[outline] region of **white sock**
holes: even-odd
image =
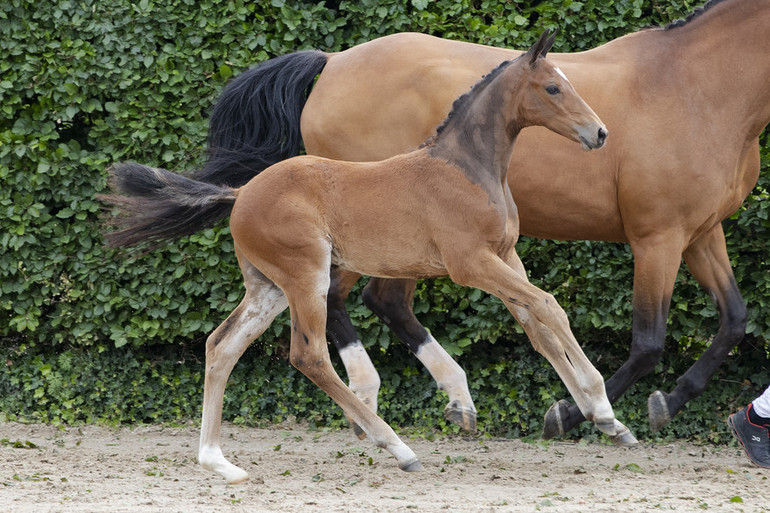
[[[762,417],[766,418],[770,418],[770,385],[764,392],[764,393],[757,398],[752,402],[753,408],[756,414]]]

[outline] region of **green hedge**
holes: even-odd
[[[52,424],[103,423],[171,423],[196,422],[200,417],[203,382],[203,349],[201,345],[166,345],[161,347],[145,346],[114,351],[97,352],[81,347],[57,352],[30,350],[0,350],[6,368],[0,374],[0,420],[47,422]],[[478,429],[484,436],[539,437],[544,413],[551,404],[568,393],[547,361],[532,351],[528,343],[497,344],[475,354],[467,353],[458,358],[467,373],[478,412]],[[669,390],[688,363],[669,351],[655,373],[636,384],[615,405],[616,415],[641,439],[664,441],[683,437],[720,444],[731,439],[725,420],[728,414],[755,398],[757,390],[751,383],[769,383],[768,362],[762,349],[745,347],[740,356],[731,356],[720,369],[706,395],[690,402],[668,427],[654,435],[649,431],[646,408],[648,394],[660,387]],[[318,427],[346,427],[341,410],[325,394],[288,363],[283,346],[278,353],[266,357],[261,343],[249,348],[234,369],[225,396],[223,417],[237,423],[263,426],[296,418]],[[428,372],[398,344],[386,350],[372,351],[373,361],[383,376],[379,402],[381,416],[394,427],[410,427],[410,432],[429,434],[437,429],[447,433],[459,433],[459,427],[447,423],[441,414],[449,398],[437,388]],[[625,356],[625,351],[589,348],[587,354],[605,374],[618,367]],[[586,422],[570,433],[593,441],[601,438],[598,431]],[[332,357],[338,372],[345,373],[336,355]]]
[[[153,348],[200,347],[208,333],[236,306],[243,292],[227,227],[208,230],[140,258],[130,259],[101,247],[98,194],[105,190],[105,168],[114,161],[131,160],[181,171],[200,165],[204,159],[208,112],[223,84],[234,75],[270,57],[308,48],[336,51],[388,33],[411,30],[488,44],[526,48],[545,27],[559,27],[557,51],[582,50],[648,25],[664,23],[683,16],[697,4],[685,1],[635,0],[565,0],[505,2],[494,0],[378,0],[326,2],[310,1],[174,0],[50,1],[6,0],[0,13],[0,270],[0,356],[11,362],[0,373],[0,382],[14,391],[47,395],[26,379],[49,360],[79,362],[85,353],[140,376],[148,370],[144,359]],[[631,322],[632,258],[626,245],[587,242],[557,243],[524,238],[518,247],[535,283],[554,293],[567,311],[575,331],[589,351],[626,354]],[[414,311],[450,351],[473,367],[473,349],[501,339],[526,347],[526,341],[500,302],[477,291],[460,289],[443,279],[420,283]],[[766,268],[768,231],[767,172],[739,215],[725,222],[736,276],[750,308],[749,343],[761,348],[770,334],[770,275]],[[677,357],[676,365],[687,365],[715,331],[718,319],[712,302],[683,271],[676,288],[669,329],[675,344],[696,352]],[[362,304],[356,290],[349,308],[366,344],[387,350],[394,337]],[[285,322],[276,322],[260,343],[261,352],[271,356],[286,338]],[[161,373],[197,387],[200,375],[183,377],[163,367]],[[71,419],[50,412],[41,414],[43,419],[83,420],[106,413],[76,415]],[[113,413],[121,420],[153,420],[150,415]],[[5,396],[0,402],[7,415],[18,407]],[[770,164],[767,140],[763,140],[763,170]],[[179,406],[175,418],[191,414],[190,406]],[[137,365],[122,367],[124,357]],[[753,358],[738,359],[748,367]],[[739,377],[751,374],[740,366]],[[71,400],[91,396],[84,391]]]

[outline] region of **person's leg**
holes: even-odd
[[[770,385],[758,398],[757,398],[751,403],[753,407],[750,414],[753,413],[757,416],[764,418],[765,423],[770,423]]]
[[[770,386],[763,393],[745,408],[731,415],[728,419],[728,423],[737,439],[741,444],[750,460],[759,467],[770,468]]]

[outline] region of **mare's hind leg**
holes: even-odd
[[[744,337],[747,318],[747,310],[736,283],[727,253],[722,225],[718,224],[710,231],[691,244],[684,252],[685,261],[691,273],[705,290],[712,296],[719,310],[720,322],[719,330],[708,348],[700,357],[677,381],[677,385],[671,393],[655,392],[649,398],[649,419],[653,433],[661,428],[690,400],[697,397],[702,393],[710,379],[731,350]]]
[[[200,465],[219,474],[232,484],[244,482],[248,477],[248,473],[226,460],[220,448],[220,432],[224,391],[229,376],[235,364],[251,342],[263,333],[277,315],[287,307],[288,303],[282,291],[250,264],[241,259],[241,265],[247,290],[243,300],[230,315],[208,338],[206,344],[206,362],[203,406],[199,452],[198,456]]]
[[[345,301],[354,285],[361,278],[360,274],[339,269],[331,270],[331,278],[327,302],[327,332],[335,345],[348,375],[348,386],[372,411],[377,412],[378,392],[381,384],[379,375],[371,361],[351,322],[345,307]],[[349,419],[356,435],[360,438],[365,438],[365,434],[357,424]]]
[[[355,422],[377,446],[386,449],[397,458],[399,467],[405,470],[418,470],[422,468],[414,452],[400,440],[393,430],[366,405],[347,387],[334,370],[330,359],[325,335],[327,302],[326,295],[329,289],[329,271],[330,255],[327,255],[326,265],[319,268],[316,263],[309,261],[303,267],[295,254],[293,272],[311,280],[300,283],[288,276],[281,283],[289,301],[292,322],[290,358],[292,364],[302,372],[332,398],[343,410],[348,418]]]
[[[553,296],[530,284],[526,277],[526,273],[517,255],[512,251],[506,262],[490,252],[485,252],[474,259],[466,258],[456,267],[447,262],[447,267],[451,278],[457,283],[482,289],[500,298],[525,330],[535,350],[547,358],[561,378],[578,405],[584,417],[594,422],[599,429],[612,437],[614,442],[623,445],[635,444],[636,440],[627,428],[616,419],[606,393],[603,378],[587,358],[572,334],[566,315]]]
[[[632,385],[644,376],[653,371],[663,352],[666,332],[666,324],[673,287],[680,264],[683,245],[681,238],[674,233],[665,233],[630,243],[634,254],[634,281],[632,342],[628,360],[606,382],[606,389],[609,400],[613,403]],[[553,405],[546,415],[543,433],[543,437],[548,439],[567,432],[585,419],[579,408],[565,400],[561,400]]]
[[[439,389],[444,390],[450,398],[444,412],[445,418],[468,431],[476,431],[476,410],[468,386],[465,372],[432,336],[419,322],[412,311],[411,307],[416,284],[415,280],[371,278],[363,292],[364,303],[381,319],[426,367],[436,382]]]

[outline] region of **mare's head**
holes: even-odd
[[[520,128],[535,125],[544,126],[558,134],[580,143],[584,150],[598,149],[603,145],[608,134],[605,126],[596,114],[577,93],[563,72],[545,58],[555,39],[555,33],[546,30],[531,48],[517,60],[511,68],[517,68],[521,78],[517,90],[512,99],[518,105],[517,120]]]

